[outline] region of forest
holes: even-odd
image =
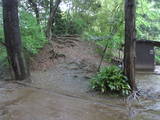
[[[87,99],[92,105],[93,99],[95,102],[98,98],[91,99],[93,98],[88,97],[88,92],[94,96],[101,95],[114,101],[115,97],[120,101],[121,97],[127,97],[127,102],[130,102],[132,98],[135,100],[139,100],[140,96],[145,96],[141,94],[149,94],[140,90],[144,88],[139,83],[145,84],[149,83],[144,80],[153,78],[138,75],[136,69],[136,62],[137,56],[135,55],[138,49],[136,41],[152,41],[151,44],[157,46],[154,47],[155,55],[153,59],[155,59],[154,64],[155,66],[160,65],[160,18],[160,0],[0,0],[0,78],[3,81],[10,81],[27,88],[19,88],[14,86],[17,91],[21,90],[26,92],[19,94],[29,94],[28,91],[32,91],[35,96],[38,94],[43,100],[57,95],[47,95],[43,92],[53,91],[59,94],[69,97],[78,98],[87,94]],[[140,108],[130,104],[126,103],[129,110],[129,118],[133,115],[132,106],[137,110]],[[100,100],[102,103],[106,103],[105,98]],[[43,90],[42,94],[46,97],[41,96],[39,90]],[[112,120],[114,118],[118,120],[118,116],[109,118]],[[81,106],[80,101],[78,101],[77,105]],[[66,120],[69,118],[68,113],[66,118],[63,119]],[[60,109],[60,112],[65,113],[62,109]],[[58,102],[59,97],[55,97]],[[101,112],[96,113],[100,116]],[[144,114],[141,118],[145,119]],[[59,103],[58,108],[62,104]],[[93,108],[85,108],[91,110]],[[119,111],[123,111],[121,107]],[[116,113],[116,109],[112,110]],[[86,118],[83,120],[91,120]],[[16,117],[12,120],[17,120]],[[148,75],[146,71],[144,74]],[[20,113],[19,118],[22,117]],[[124,113],[124,120],[126,119]],[[38,99],[30,97],[32,99]],[[8,112],[7,114],[13,114]],[[94,116],[92,112],[91,116]],[[134,120],[139,120],[138,118]]]

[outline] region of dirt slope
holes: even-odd
[[[32,64],[31,66],[34,71],[40,70],[45,70],[54,66],[58,64],[60,64],[64,62],[72,62],[80,64],[85,64],[89,66],[87,67],[91,67],[92,71],[96,71],[98,65],[100,61],[100,56],[97,52],[96,54],[96,47],[93,43],[85,41],[80,40],[80,38],[75,36],[70,36],[68,37],[58,37],[55,39],[53,39],[52,45],[46,45],[34,59]],[[103,62],[103,64],[104,64],[106,65],[107,64]]]

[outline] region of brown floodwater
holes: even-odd
[[[134,99],[128,100],[126,98],[115,96],[107,96],[98,94],[89,90],[89,78],[92,74],[91,73],[86,65],[81,63],[70,62],[68,63],[60,64],[55,66],[54,69],[50,69],[46,71],[37,72],[33,72],[31,76],[31,82],[14,82],[10,81],[6,82],[2,81],[0,83],[0,120],[160,120],[160,75],[151,74],[147,73],[138,73],[136,77],[138,86],[141,90],[142,94],[138,101]]]

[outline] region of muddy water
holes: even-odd
[[[140,90],[141,88],[142,94],[142,95],[137,103],[133,103],[132,108],[132,109],[134,112],[133,118],[136,120],[159,120],[160,118],[160,75],[157,75],[152,73],[148,73],[144,72],[146,73],[137,74],[136,79],[137,77],[137,83]]]
[[[46,71],[40,72],[34,72],[31,78],[32,82],[30,83],[26,82],[22,83],[12,82],[0,82],[0,120],[160,120],[160,76],[151,74],[137,74],[137,78],[138,86],[142,89],[143,93],[138,102],[136,100],[132,100],[127,104],[126,99],[114,96],[109,96],[99,95],[89,90],[89,85],[88,80],[90,76],[92,76],[91,66],[89,66],[83,61],[74,62],[70,61],[62,64],[55,65],[54,69],[50,69]]]

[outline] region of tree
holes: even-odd
[[[22,46],[21,41],[20,30],[19,26],[18,11],[18,1],[16,0],[4,0],[2,1],[3,5],[3,14],[4,30],[5,42],[7,50],[8,58],[10,64],[14,74],[15,79],[18,80],[23,80],[29,76],[29,69],[28,71],[27,67],[23,54]]]
[[[131,86],[132,90],[137,90],[136,84],[135,81],[135,49],[136,41],[135,24],[135,9],[136,11],[135,7],[136,5],[135,0],[125,0],[125,40],[124,57],[124,71],[126,76],[128,77],[130,86]]]
[[[61,2],[61,0],[57,0],[55,1],[55,5],[52,9],[50,6],[50,11],[51,9],[50,14],[50,15],[48,19],[47,27],[46,34],[48,39],[51,40],[52,36],[52,25],[56,15],[57,10]]]

